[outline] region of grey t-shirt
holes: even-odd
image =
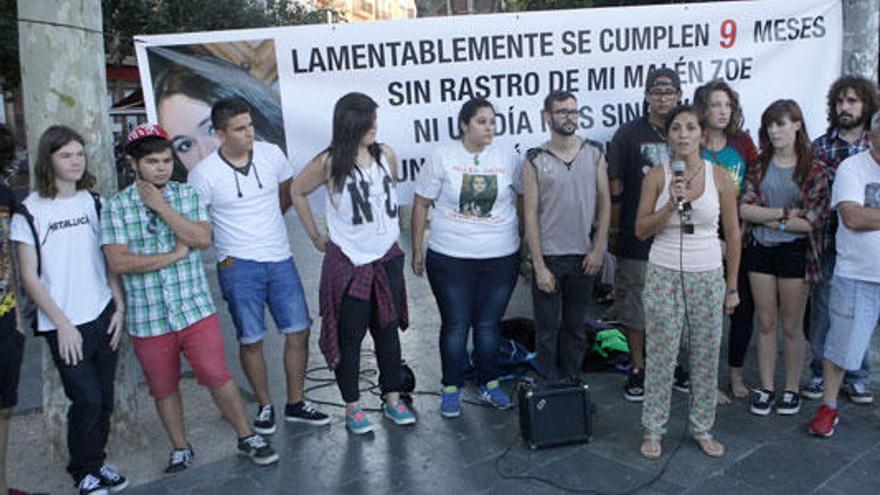
[[[766,202],[765,206],[772,208],[787,208],[791,209],[800,207],[800,187],[793,176],[795,167],[780,167],[771,161],[761,183],[761,188]],[[796,233],[778,230],[758,225],[753,231],[754,239],[763,246],[771,247],[790,242],[806,237],[806,233]]]

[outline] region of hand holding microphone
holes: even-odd
[[[676,160],[671,163],[671,167],[673,175],[673,187],[677,211],[681,214],[692,209],[689,201],[685,201],[684,197],[685,195],[685,185],[684,174],[686,167],[685,163],[681,160]]]

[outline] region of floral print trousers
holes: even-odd
[[[702,272],[682,272],[665,268],[649,263],[643,295],[646,320],[646,341],[645,392],[642,414],[642,424],[647,433],[663,435],[669,414],[674,372],[680,349],[688,349],[691,387],[690,425],[693,433],[708,432],[712,427],[715,419],[719,354],[723,324],[723,306],[725,294],[725,283],[721,268]]]

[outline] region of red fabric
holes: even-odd
[[[341,312],[343,298],[347,295],[356,299],[369,301],[374,290],[378,306],[380,323],[383,329],[397,320],[402,331],[408,327],[408,316],[406,288],[404,283],[401,308],[397,309],[384,266],[385,262],[405,254],[396,242],[382,258],[369,264],[354,266],[337,245],[328,241],[325,248],[325,255],[322,266],[319,294],[319,311],[322,318],[321,332],[319,345],[329,368],[333,369],[339,364],[340,358],[338,331],[338,319]]]
[[[218,317],[213,314],[182,330],[153,337],[131,337],[133,348],[146,378],[151,395],[157,400],[167,397],[177,388],[181,375],[180,355],[181,351],[190,363],[199,384],[211,388],[223,385],[232,378],[225,361],[224,341]]]

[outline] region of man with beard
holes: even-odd
[[[816,159],[824,161],[828,166],[830,186],[834,186],[833,181],[840,163],[847,158],[871,148],[871,143],[867,134],[868,120],[880,107],[876,87],[871,81],[857,76],[843,76],[833,83],[827,95],[828,132],[814,141],[813,145]],[[820,264],[822,272],[821,282],[812,289],[810,296],[809,327],[808,336],[813,357],[810,363],[811,377],[801,391],[801,395],[809,399],[820,399],[824,396],[823,361],[826,336],[830,326],[829,306],[832,275],[834,271],[837,254],[835,238],[838,227],[838,214],[828,216],[820,232],[821,248]],[[859,404],[869,404],[873,402],[873,397],[866,387],[869,369],[867,354],[858,370],[847,371],[844,381],[844,389],[852,402]]]
[[[172,145],[165,130],[149,123],[134,129],[127,137],[126,152],[137,178],[136,182],[113,197],[104,208],[101,229],[104,252],[113,271],[122,274],[128,311],[126,321],[133,348],[143,370],[149,390],[173,448],[166,472],[171,473],[185,469],[192,463],[194,452],[186,437],[179,383],[181,376],[180,353],[188,359],[199,384],[208,388],[217,407],[234,429],[238,439],[238,451],[260,466],[277,462],[278,456],[265,438],[255,433],[249,424],[238,389],[225,363],[224,341],[199,251],[211,246],[212,231],[206,208],[194,188],[186,184],[170,181],[173,166]]]
[[[615,301],[611,313],[626,330],[633,368],[624,388],[624,397],[630,402],[642,402],[644,393],[644,366],[645,320],[642,293],[644,288],[648,255],[651,245],[651,240],[641,241],[635,235],[635,220],[641,193],[642,180],[652,167],[669,162],[671,154],[664,130],[666,117],[678,104],[682,96],[680,79],[676,71],[663,67],[650,72],[646,78],[644,115],[625,124],[616,131],[608,150],[608,170],[612,204],[610,245],[617,258],[614,283]],[[674,386],[677,390],[686,391],[689,384],[687,374],[677,366]]]
[[[610,215],[610,199],[606,162],[599,144],[579,137],[575,133],[578,127],[579,109],[574,95],[564,91],[553,91],[544,100],[543,118],[551,132],[551,139],[539,147],[529,150],[523,169],[524,213],[526,239],[533,263],[532,295],[536,328],[536,347],[539,370],[547,380],[578,375],[584,356],[586,341],[584,322],[586,310],[593,292],[594,277],[601,268],[606,249]],[[596,224],[595,234],[591,237],[591,227]],[[563,315],[560,332],[560,307]]]

